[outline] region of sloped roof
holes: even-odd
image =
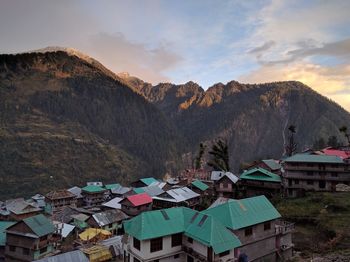
[[[209,214],[213,216],[223,223],[227,227],[234,230],[265,222],[271,220],[279,218],[281,216],[271,203],[266,197],[262,195],[262,196],[253,197],[239,200],[230,201],[224,204],[202,211],[206,214]]]
[[[88,215],[82,214],[81,213],[77,214],[71,215],[72,218],[77,220],[80,221],[86,221],[89,217]]]
[[[107,202],[102,204],[104,206],[112,208],[119,209],[121,208],[121,204],[119,203],[124,199],[122,198],[116,197]]]
[[[155,182],[159,182],[159,181],[152,177],[147,177],[149,178],[141,178],[140,181],[141,181],[146,185],[148,186],[149,185]]]
[[[114,188],[110,191],[114,194],[118,194],[122,195],[132,190],[130,189],[132,188],[120,186],[115,188]]]
[[[142,188],[144,187],[140,187],[138,188],[134,188],[133,191],[137,194],[143,193],[146,191]]]
[[[207,246],[212,246],[215,253],[220,253],[241,245],[241,244],[237,237],[232,233],[223,225],[213,217],[185,207],[179,207],[153,211],[144,212],[130,220],[123,222],[125,230],[128,234],[140,240],[144,240],[154,238],[161,237],[178,233],[182,233],[202,243]]]
[[[142,188],[144,191],[145,192],[152,197],[155,196],[157,196],[165,192],[164,191],[164,190],[157,185],[150,184],[152,185],[145,187]]]
[[[82,191],[83,191],[87,192],[92,193],[102,192],[106,190],[102,187],[97,185],[89,185],[84,187],[83,186]]]
[[[330,155],[337,156],[343,159],[349,158],[350,156],[350,151],[346,150],[342,150],[331,148],[326,148],[322,150],[322,154],[323,153],[326,155]]]
[[[74,230],[75,226],[70,224],[64,223],[57,221],[53,221],[53,223],[56,227],[61,229],[61,235],[64,239],[65,238]]]
[[[56,199],[69,198],[75,197],[75,194],[74,194],[67,190],[63,189],[62,190],[58,190],[52,191],[47,194],[46,195],[45,197],[52,200]]]
[[[209,208],[211,208],[227,203],[229,201],[233,201],[233,199],[222,197],[218,197],[210,206]]]
[[[169,196],[170,197],[162,196],[157,196],[152,198],[155,199],[173,202],[177,203],[189,200],[190,199],[201,196],[190,189],[186,187],[179,187],[181,188],[176,188],[166,191],[166,192]]]
[[[276,160],[272,159],[265,159],[267,160],[262,160],[262,162],[266,164],[271,170],[277,170],[281,169],[281,166]]]
[[[79,250],[75,250],[73,251],[67,252],[54,256],[46,257],[39,260],[33,261],[36,262],[78,262],[76,261],[83,262],[89,262],[89,260],[83,252]]]
[[[94,238],[99,235],[109,236],[112,234],[109,231],[101,229],[95,228],[89,228],[83,231],[83,232],[79,234],[79,238],[85,241],[90,240]]]
[[[97,213],[92,216],[96,222],[99,226],[103,226],[107,225],[124,220],[128,218],[128,217],[125,213],[120,210],[108,210],[103,212]]]
[[[136,195],[128,196],[127,198],[134,206],[138,206],[150,203],[152,203],[152,198],[146,193],[141,193]]]
[[[115,188],[117,188],[121,185],[118,183],[114,183],[116,184],[108,184],[104,186],[106,189],[111,190]]]
[[[23,219],[23,222],[39,237],[52,233],[55,231],[55,228],[52,222],[42,214],[41,214],[34,216]]]
[[[261,168],[257,167],[259,168],[254,168],[246,171],[241,174],[240,179],[247,180],[254,180],[259,181],[272,182],[281,183],[282,181],[281,177],[265,169]]]
[[[191,184],[202,191],[204,191],[208,189],[210,187],[201,181],[199,180],[194,180]]]
[[[82,189],[79,187],[75,186],[67,190],[70,192],[74,194],[74,196],[75,194],[77,198],[82,198],[83,196],[81,194]]]
[[[9,211],[13,213],[18,215],[20,214],[24,214],[34,212],[38,212],[42,210],[42,209],[26,201],[22,198],[20,198],[18,199],[8,200],[5,202],[6,208]]]
[[[338,156],[328,155],[314,155],[300,154],[296,154],[292,156],[285,159],[284,158],[284,162],[297,162],[320,163],[331,163],[340,164],[344,163],[342,159]]]
[[[236,183],[238,181],[238,177],[234,175],[234,174],[230,172],[216,171],[212,171],[211,176],[211,180],[216,181],[220,180],[221,179],[226,176],[228,178],[234,183]]]
[[[15,224],[17,222],[5,221],[0,221],[0,246],[5,246],[6,244],[6,234],[5,230],[9,227]]]

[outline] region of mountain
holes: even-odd
[[[287,128],[292,124],[297,126],[296,138],[299,150],[312,146],[317,139],[335,135],[340,140],[344,139],[337,129],[344,124],[350,126],[350,114],[336,104],[299,82],[292,81],[250,85],[232,81],[226,84],[218,83],[205,90],[194,82],[178,85],[163,83],[153,85],[126,73],[115,74],[94,59],[73,49],[55,47],[37,50],[27,53],[0,56],[0,200],[10,197],[25,196],[39,192],[44,193],[53,188],[63,188],[75,185],[83,185],[86,181],[97,180],[126,183],[137,178],[147,176],[161,177],[168,173],[175,173],[184,167],[190,166],[200,142],[204,142],[208,149],[218,137],[228,141],[232,171],[237,172],[241,163],[261,158],[281,158],[288,133]]]
[[[5,197],[32,194],[37,191],[44,192],[55,187],[68,187],[76,184],[80,185],[90,180],[102,180],[106,182],[126,182],[144,176],[162,177],[167,170],[174,167],[180,154],[178,138],[175,129],[160,110],[136,93],[118,77],[99,63],[66,50],[47,50],[13,55],[0,55],[0,179],[1,183],[0,198]]]
[[[284,147],[288,133],[288,126],[292,124],[297,126],[296,138],[298,143],[298,149],[302,150],[311,147],[317,139],[323,138],[327,141],[329,136],[337,136],[339,141],[345,142],[343,136],[338,130],[341,125],[350,125],[350,114],[338,105],[300,82],[294,81],[268,83],[264,84],[244,84],[234,81],[225,84],[219,83],[212,86],[205,91],[195,83],[189,82],[183,85],[176,85],[167,83],[159,84],[154,86],[124,74],[121,77],[148,100],[155,105],[169,117],[173,124],[177,126],[180,135],[185,138],[188,152],[195,154],[201,141],[210,146],[218,137],[228,141],[231,165],[237,173],[241,163],[267,157],[280,158],[284,152]]]

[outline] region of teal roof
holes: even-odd
[[[117,184],[108,184],[104,186],[107,190],[109,190],[120,187],[120,184],[116,183]]]
[[[134,188],[133,191],[137,194],[143,193],[146,191],[142,188]]]
[[[0,246],[5,246],[6,244],[6,234],[5,230],[9,227],[15,224],[17,222],[4,221],[0,221]]]
[[[273,159],[269,159],[265,160],[262,160],[262,162],[266,164],[271,170],[276,170],[281,169],[281,165],[275,160]]]
[[[24,219],[23,220],[24,223],[39,237],[52,233],[55,231],[55,228],[52,222],[43,215],[41,214],[34,216]]]
[[[178,233],[183,233],[188,236],[205,245],[213,247],[215,253],[220,253],[231,249],[240,246],[241,244],[237,237],[223,225],[211,215],[207,215],[191,209],[183,207],[179,207],[177,208],[173,208],[144,212],[128,221],[123,222],[125,231],[130,235],[140,240],[144,240],[154,238],[161,237]]]
[[[344,163],[342,159],[341,158],[337,156],[327,155],[314,155],[300,154],[296,154],[292,156],[285,159],[284,162],[299,162],[318,163],[337,163],[339,164]]]
[[[87,192],[94,193],[101,192],[105,190],[103,187],[95,185],[89,185],[84,187],[83,186],[82,190]]]
[[[210,187],[201,181],[199,180],[194,180],[191,184],[196,187],[202,191],[204,191],[208,189]]]
[[[261,168],[256,168],[245,171],[241,174],[240,179],[247,180],[253,180],[269,182],[275,182],[280,183],[282,182],[281,177],[265,169]]]
[[[153,183],[156,182],[158,182],[158,180],[154,179],[156,178],[150,177],[148,178],[141,178],[140,181],[141,181],[148,186]]]
[[[227,227],[234,230],[239,229],[261,223],[271,220],[276,219],[282,217],[279,213],[265,196],[258,196],[256,197],[249,198],[238,200],[233,200],[218,206],[202,211],[206,214],[211,215],[219,220],[223,224]]]

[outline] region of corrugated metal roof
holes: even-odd
[[[114,194],[117,194],[122,195],[132,190],[130,189],[132,188],[126,187],[121,186],[119,187],[114,188],[110,191]]]
[[[249,198],[238,200],[233,200],[219,206],[205,210],[204,213],[209,214],[215,217],[223,223],[227,227],[234,230],[265,222],[271,220],[281,217],[279,213],[265,196],[258,196],[256,197]]]
[[[154,199],[165,200],[163,201],[177,202],[175,203],[186,201],[193,198],[201,196],[190,189],[186,187],[180,187],[182,188],[177,188],[166,191],[167,195],[169,195],[169,197],[163,196],[153,197]]]
[[[278,163],[279,162],[273,159],[265,159],[267,160],[262,160],[262,162],[266,164],[271,170],[277,170],[281,169],[281,165]]]
[[[39,237],[52,233],[55,231],[55,228],[52,222],[43,215],[41,214],[38,215],[23,219],[23,222]]]
[[[118,197],[114,198],[111,200],[107,202],[102,204],[104,206],[117,209],[121,209],[121,205],[120,202],[124,199],[122,198],[121,198]]]
[[[284,162],[300,162],[319,163],[335,163],[340,164],[344,163],[341,157],[330,155],[314,155],[300,154],[296,154],[292,156],[285,159]]]
[[[77,198],[82,198],[83,196],[81,195],[81,191],[82,191],[80,187],[75,186],[67,190],[70,192],[74,194],[74,196],[75,194]]]
[[[123,246],[122,241],[123,235],[119,236],[115,236],[99,242],[99,244],[100,244],[107,247],[113,247],[114,251],[116,256],[121,255],[123,255]]]
[[[150,203],[152,203],[152,198],[146,193],[140,193],[142,194],[131,195],[133,196],[128,196],[127,198],[134,206],[138,206]]]
[[[281,183],[282,181],[281,177],[265,169],[261,168],[258,167],[258,168],[251,169],[244,172],[240,177],[240,179],[247,180],[255,180],[259,181],[272,182]]]
[[[199,180],[194,180],[191,184],[196,187],[202,191],[204,191],[208,189],[210,187],[201,181]]]
[[[9,227],[15,224],[17,222],[5,221],[0,221],[0,246],[5,246],[6,244],[6,234],[5,230]]]
[[[84,187],[83,186],[82,191],[93,193],[100,192],[102,192],[106,190],[102,187],[97,185],[89,185]]]
[[[234,174],[230,172],[216,171],[212,171],[211,176],[211,180],[216,181],[220,180],[221,179],[226,176],[227,177],[234,183],[236,183],[238,181],[238,177],[234,175]]]
[[[116,184],[108,184],[104,186],[106,189],[111,190],[112,189],[117,188],[121,185],[118,183],[114,183]]]
[[[140,240],[144,240],[154,238],[161,237],[178,233],[183,233],[207,246],[213,247],[215,253],[220,253],[242,245],[236,236],[217,220],[213,217],[185,207],[179,207],[153,211],[144,212],[130,220],[124,222],[125,231],[130,235]]]
[[[74,230],[75,226],[57,221],[53,221],[54,226],[57,228],[57,233],[60,233],[63,238],[65,238]]]
[[[75,194],[74,194],[67,190],[63,189],[62,190],[58,190],[52,191],[47,194],[46,195],[45,197],[52,200],[56,199],[69,198],[75,197]]]
[[[227,203],[229,201],[233,201],[233,199],[222,197],[218,197],[210,206],[209,208],[211,208]]]
[[[46,257],[39,260],[34,261],[36,262],[78,262],[76,261],[83,262],[89,262],[89,260],[83,252],[79,250],[75,250],[73,251],[72,251],[64,253],[54,256]]]
[[[81,214],[75,214],[71,215],[72,218],[77,220],[79,221],[83,221],[83,222],[87,220],[89,217],[88,215],[83,214],[79,213]]]
[[[155,182],[159,182],[159,181],[152,177],[147,177],[149,178],[141,178],[140,181],[141,181],[146,185],[148,186],[149,185]]]
[[[134,188],[133,191],[137,194],[143,193],[146,191],[142,188],[144,187],[139,187],[141,188]]]
[[[99,226],[104,226],[117,222],[124,220],[130,217],[120,210],[113,209],[115,210],[108,210],[103,212],[97,213],[92,216],[96,222]]]
[[[155,185],[151,184],[150,186],[146,187],[143,188],[144,192],[145,192],[152,197],[155,196],[157,196],[165,192],[164,191],[164,190],[157,185]]]
[[[15,214],[24,214],[34,212],[38,212],[42,210],[42,209],[26,201],[22,198],[18,198],[18,199],[7,200],[5,203],[6,207],[7,210]]]

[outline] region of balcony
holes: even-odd
[[[275,225],[276,234],[283,234],[292,233],[290,232],[294,231],[295,227],[294,223],[292,223],[285,221],[280,221],[279,224]]]
[[[201,254],[197,252],[191,248],[186,246],[183,246],[182,250],[186,253],[192,256],[198,260],[198,261],[202,261],[204,262],[208,261],[206,256],[204,256]]]

